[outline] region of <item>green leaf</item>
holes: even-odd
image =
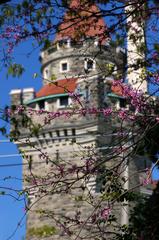
[[[6,128],[5,127],[1,127],[0,130],[0,131],[2,134],[3,135],[7,134],[6,133]]]
[[[25,0],[25,2],[24,0],[22,4],[23,8],[28,8],[29,6],[29,5],[28,1]]]
[[[158,53],[159,51],[159,44],[157,43],[154,44],[154,48]]]
[[[52,74],[51,77],[52,82],[53,81],[57,79],[55,74]]]
[[[44,45],[43,49],[45,50],[51,46],[51,42],[47,39],[46,39],[43,41]]]
[[[33,237],[33,236],[40,237],[48,237],[53,235],[56,234],[56,228],[53,226],[44,225],[44,226],[36,228],[31,228],[28,230],[28,234]]]
[[[34,73],[33,76],[34,79],[38,77],[38,74],[36,73]]]
[[[13,63],[15,64],[10,64],[10,66],[8,68],[7,76],[12,75],[10,76],[16,77],[20,77],[23,73],[25,70],[21,64],[19,64]]]

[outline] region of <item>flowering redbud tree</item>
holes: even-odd
[[[3,120],[11,122],[10,140],[24,144],[38,152],[40,160],[48,166],[48,170],[41,175],[36,174],[36,169],[33,160],[26,157],[26,153],[22,151],[23,157],[27,159],[28,174],[23,179],[29,185],[20,191],[15,191],[15,199],[22,199],[25,203],[25,214],[29,214],[40,201],[50,196],[54,196],[58,194],[59,198],[65,197],[69,201],[74,201],[74,209],[70,214],[67,209],[60,212],[49,209],[37,209],[40,219],[48,219],[52,224],[30,228],[28,232],[28,239],[35,237],[43,239],[45,237],[52,239],[55,234],[72,239],[126,239],[157,239],[158,235],[157,228],[155,224],[158,220],[154,210],[150,211],[151,202],[157,210],[158,196],[158,188],[157,184],[152,197],[144,199],[139,193],[140,188],[144,189],[151,184],[152,173],[151,162],[154,164],[154,168],[158,166],[157,154],[159,149],[158,124],[159,120],[158,99],[159,70],[158,68],[159,56],[158,25],[159,6],[156,1],[134,0],[127,1],[95,0],[90,1],[81,0],[77,8],[71,5],[69,1],[43,0],[25,0],[18,3],[12,1],[1,5],[0,12],[1,38],[4,67],[8,67],[8,73],[16,77],[21,77],[24,70],[23,66],[17,63],[13,57],[14,49],[22,43],[30,39],[34,42],[34,48],[40,47],[44,50],[52,46],[52,39],[56,32],[61,33],[74,27],[73,41],[83,43],[87,40],[86,31],[102,17],[106,19],[108,26],[94,37],[99,39],[99,50],[94,59],[102,52],[102,45],[104,40],[109,41],[109,46],[127,48],[130,40],[135,48],[135,55],[132,55],[132,62],[128,61],[124,65],[124,69],[117,69],[111,64],[106,65],[104,70],[101,65],[101,74],[106,78],[112,75],[114,80],[109,80],[105,82],[110,91],[114,91],[124,100],[124,106],[119,108],[111,103],[105,105],[104,98],[98,106],[93,106],[77,92],[72,92],[66,87],[58,85],[59,88],[64,88],[72,100],[72,105],[69,109],[54,111],[48,111],[44,109],[37,110],[25,105],[12,106],[3,111]],[[75,160],[66,164],[65,158],[61,158],[60,153],[56,151],[56,159],[52,158],[46,150],[32,143],[32,138],[40,139],[40,135],[47,126],[57,121],[73,121],[73,119],[97,119],[102,127],[98,134],[99,147],[78,145],[80,161],[76,162],[76,154],[72,155]],[[150,92],[145,92],[139,84],[129,84],[130,75],[139,71],[136,81],[142,85],[145,81],[150,87]],[[143,162],[143,157],[150,164],[144,163],[142,167],[128,173],[128,168],[133,166],[133,162],[137,161],[136,165],[140,165],[140,161]],[[67,10],[69,18],[64,29],[60,27],[62,16]],[[57,87],[56,74],[44,80]],[[109,141],[109,149],[99,144],[106,139],[110,133],[112,137]],[[34,203],[30,200],[29,195],[38,188],[38,192]],[[119,208],[122,209],[122,219],[130,218],[130,226],[127,220],[119,221]],[[98,4],[99,11],[91,11],[92,4]],[[145,29],[144,35],[147,41],[142,42],[141,27]],[[145,232],[138,226],[140,222],[147,227]],[[24,142],[22,136],[24,129],[28,132]],[[90,186],[90,182],[94,178],[97,186]],[[1,133],[6,134],[5,130],[2,126]],[[72,137],[72,145],[77,144]],[[137,178],[136,184],[130,184]],[[135,204],[141,197],[141,203]],[[8,239],[14,238],[14,232]],[[103,84],[98,89],[102,92]],[[110,126],[111,131],[107,130],[106,126]],[[18,226],[23,222],[23,215]],[[152,211],[155,220],[150,216]],[[149,228],[149,219],[152,224]],[[92,193],[94,187],[96,194]],[[86,77],[89,72],[85,71]],[[62,210],[66,206],[61,206]]]

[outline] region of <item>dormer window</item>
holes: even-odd
[[[65,72],[69,71],[69,66],[67,61],[64,61],[60,63],[60,72]]]
[[[86,58],[85,61],[84,65],[85,69],[85,70],[90,71],[95,69],[95,61],[94,60],[90,58]]]
[[[69,96],[62,96],[58,98],[57,101],[57,108],[66,108],[70,103],[70,101]]]
[[[119,100],[119,104],[120,108],[126,108],[126,99],[120,98]]]
[[[39,102],[38,100],[38,106],[40,110],[45,109],[45,101],[44,100],[40,100]]]
[[[68,96],[63,96],[65,97],[60,97],[59,101],[60,99],[59,104],[61,107],[65,107],[68,106],[69,102],[68,104]]]

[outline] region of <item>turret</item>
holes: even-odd
[[[63,79],[68,78],[84,76],[107,75],[106,64],[113,64],[116,69],[123,69],[123,58],[124,54],[120,53],[117,53],[115,48],[110,47],[109,42],[110,41],[109,36],[106,35],[107,31],[107,27],[102,17],[98,8],[95,4],[91,3],[84,4],[84,1],[72,0],[69,8],[73,12],[78,13],[76,18],[67,11],[62,22],[59,27],[59,31],[56,35],[51,47],[41,53],[42,70],[43,78],[44,85],[50,83],[50,81]],[[94,17],[93,15],[93,11],[95,16],[98,14],[100,16]],[[81,17],[85,15],[85,18]]]

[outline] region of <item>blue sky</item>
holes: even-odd
[[[40,70],[40,64],[38,60],[39,54],[39,49],[35,49],[29,57],[25,54],[33,49],[32,42],[28,41],[29,42],[21,44],[16,50],[14,54],[16,57],[16,63],[20,63],[24,65],[25,69],[25,73],[19,78],[15,78],[9,77],[7,80],[5,68],[1,69],[0,74],[0,88],[1,92],[0,99],[0,108],[4,108],[5,106],[10,104],[10,98],[9,93],[11,89],[33,87],[37,90],[41,87]],[[0,191],[2,191],[1,187],[7,187],[15,189],[22,189],[22,181],[13,179],[3,180],[5,178],[10,176],[14,178],[22,179],[22,166],[3,166],[1,165],[16,164],[22,164],[22,158],[15,156],[9,157],[5,155],[19,154],[17,148],[13,143],[9,143],[5,142],[3,137],[0,134]],[[15,201],[12,197],[4,196],[0,196],[0,240],[7,240],[9,236],[13,233],[16,228],[18,223],[24,214],[24,207],[23,202],[19,202]],[[17,232],[15,234],[11,239],[14,240],[22,240],[22,238],[25,234],[25,221],[23,221],[22,226],[18,228]],[[39,73],[39,77],[33,80],[33,76],[34,72]],[[5,123],[1,122],[0,127]]]

